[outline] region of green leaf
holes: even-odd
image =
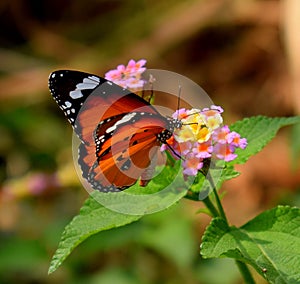
[[[93,192],[93,197],[101,204],[105,207],[111,210],[119,212],[124,214],[135,215],[141,215],[150,214],[166,209],[178,201],[186,195],[187,190],[183,189],[176,191],[176,188],[170,187],[168,190],[166,187],[166,191],[156,192],[149,194],[129,194],[125,191],[116,193],[107,193]],[[157,187],[161,189],[161,188],[152,183],[151,187],[148,186],[149,190],[156,189]]]
[[[236,177],[240,175],[240,173],[234,169],[233,165],[229,165],[227,164],[223,170],[219,180],[216,187],[218,189],[220,189],[224,181],[229,180]]]
[[[300,209],[287,206],[278,206],[259,215],[240,228],[229,227],[222,218],[214,218],[206,230],[201,247],[201,253],[204,258],[212,258],[227,257],[240,260],[251,265],[264,277],[271,283],[300,283]]]
[[[300,148],[300,123],[293,126],[291,136],[291,156],[293,168],[296,170],[299,166]]]
[[[281,127],[298,123],[300,126],[300,116],[284,118],[272,118],[261,116],[257,116],[238,121],[230,126],[231,131],[236,131],[243,137],[247,139],[248,143],[246,149],[236,149],[237,158],[231,162],[215,161],[217,167],[209,170],[217,189],[220,188],[224,181],[237,177],[240,174],[234,168],[234,164],[240,164],[244,163],[253,155],[257,153],[268,143],[274,138],[277,132]],[[210,185],[203,175],[199,173],[194,183],[190,189],[194,194],[191,199],[199,200],[199,196],[194,193],[199,193],[205,197],[211,190]]]
[[[92,193],[94,198],[102,205],[112,210],[126,214],[135,215],[142,215],[149,214],[166,209],[185,196],[189,186],[189,182],[185,182],[182,172],[181,161],[177,161],[172,167],[168,166],[162,167],[162,171],[145,187],[140,187],[138,183],[137,183],[128,189],[124,191],[116,193],[103,193],[96,191]]]
[[[90,198],[87,200],[81,209],[79,215],[74,218],[66,227],[64,231],[58,248],[50,264],[49,273],[54,272],[72,251],[78,245],[90,236],[99,232],[126,225],[139,219],[144,215],[162,210],[168,208],[186,195],[187,186],[183,178],[179,161],[174,167],[165,167],[162,172],[151,181],[147,187],[141,187],[136,184],[126,191],[115,193],[102,193],[98,191],[93,191]]]
[[[102,231],[126,225],[137,220],[143,216],[134,215],[127,215],[112,211],[104,207],[97,202],[94,198],[90,197],[85,203],[81,209],[79,215],[73,218],[73,219],[66,227],[63,233],[60,241],[59,246],[54,255],[50,264],[49,270],[48,272],[49,274],[55,271],[72,251],[76,247],[87,238],[92,235]]]
[[[233,161],[227,164],[240,164],[244,163],[252,156],[257,153],[269,142],[273,139],[279,129],[284,126],[300,123],[300,116],[290,117],[286,118],[284,117],[278,118],[280,117],[273,118],[262,116],[258,116],[254,117],[248,118],[242,120],[235,123],[230,126],[230,130],[238,132],[242,137],[246,138],[248,142],[248,145],[245,150],[239,149],[236,150],[236,154],[239,156]]]

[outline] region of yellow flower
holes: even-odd
[[[180,143],[186,141],[197,142],[202,143],[207,141],[210,139],[212,131],[213,128],[211,128],[206,125],[206,121],[207,117],[203,114],[202,114],[200,110],[196,109],[192,109],[187,113],[186,118],[182,119],[182,125],[181,129],[178,129],[174,134],[176,138],[176,140]]]
[[[174,132],[174,134],[176,141],[180,143],[188,141],[195,141],[194,134],[191,128],[186,125],[183,125],[181,128]]]
[[[205,123],[207,126],[209,128],[213,130],[214,130],[220,127],[223,121],[222,117],[219,111],[213,110],[206,110],[208,111],[204,111],[203,114],[205,118]]]
[[[208,141],[210,139],[212,132],[210,129],[205,126],[202,127],[201,126],[196,136],[196,138],[197,142],[202,143]]]

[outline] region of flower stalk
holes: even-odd
[[[255,282],[251,273],[247,265],[244,263],[240,261],[236,260],[235,262],[238,267],[239,270],[244,280],[244,283],[249,284],[255,284]]]
[[[212,188],[216,202],[218,208],[218,212],[215,206],[213,205],[208,195],[204,200],[203,201],[203,202],[214,217],[220,217],[224,219],[228,226],[228,221],[216,188],[212,178],[209,172],[208,172],[206,176]],[[250,271],[248,267],[245,263],[238,260],[235,261],[235,262],[246,284],[255,284],[255,282]]]
[[[208,172],[206,176],[210,184],[213,191],[216,202],[218,208],[219,214],[220,217],[224,219],[228,226],[228,221],[224,210],[220,199],[218,193],[216,189],[216,187],[211,176],[209,172]]]

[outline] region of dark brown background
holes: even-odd
[[[229,124],[237,120],[254,115],[287,116],[300,114],[300,42],[299,25],[300,5],[298,0],[266,1],[229,1],[224,0],[182,1],[171,0],[161,1],[122,1],[80,0],[48,1],[2,0],[0,6],[0,115],[0,167],[1,172],[0,213],[0,237],[5,241],[8,235],[13,235],[17,241],[39,239],[43,231],[52,226],[60,228],[55,231],[51,245],[45,241],[40,246],[49,246],[36,282],[53,281],[45,273],[49,259],[54,250],[63,226],[77,211],[87,195],[82,189],[72,165],[71,146],[71,130],[49,94],[47,86],[47,79],[50,72],[58,68],[77,69],[101,75],[119,64],[126,64],[129,59],[147,58],[147,68],[165,69],[187,76],[203,87],[217,105],[221,105],[225,110],[225,122]],[[300,182],[299,167],[292,167],[291,150],[293,143],[289,129],[284,129],[264,150],[238,169],[243,173],[240,177],[225,184],[227,194],[224,198],[225,209],[232,224],[241,225],[262,211],[279,203],[285,203],[299,205],[299,186]],[[209,218],[193,214],[200,205],[183,200],[183,212],[187,212],[194,229],[196,242],[200,242],[201,233]],[[0,270],[0,282],[20,281],[26,283],[35,283],[30,269],[19,278],[14,278],[15,268]],[[47,175],[42,177],[42,193],[32,194],[29,184],[33,182],[36,173]],[[191,277],[185,278],[181,275],[181,281],[188,283],[215,283]],[[150,270],[154,279],[170,279],[168,270],[156,278],[154,270]],[[60,277],[65,281],[70,281],[73,272],[62,271]],[[109,259],[108,263],[114,263],[114,253],[120,255],[119,251],[105,256]],[[151,255],[149,262],[161,263]],[[94,272],[99,270],[94,260],[90,260],[95,266]],[[48,176],[54,173],[58,176],[54,179]],[[11,271],[10,276],[1,271]],[[36,224],[43,224],[39,231]],[[83,274],[90,270],[83,267]],[[293,156],[295,163],[300,158]]]

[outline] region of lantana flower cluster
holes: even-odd
[[[141,89],[144,85],[145,81],[141,78],[142,73],[146,70],[145,63],[146,65],[146,60],[142,59],[138,61],[132,59],[128,62],[127,66],[123,65],[118,65],[116,69],[108,71],[105,75],[105,79],[106,79],[113,82],[118,85],[124,88],[127,88],[133,90],[137,90]]]
[[[193,176],[197,175],[198,171],[202,169],[204,165],[205,159],[215,158],[223,160],[227,162],[233,160],[238,156],[235,153],[236,148],[244,149],[247,145],[247,141],[245,138],[241,138],[237,132],[231,131],[227,125],[222,125],[223,120],[221,114],[224,110],[219,106],[212,105],[210,108],[198,109],[193,109],[187,110],[183,108],[176,111],[172,116],[175,119],[182,121],[182,127],[176,129],[170,139],[167,140],[167,144],[163,144],[161,147],[161,151],[169,150],[176,160],[180,158],[183,160],[184,175]]]

